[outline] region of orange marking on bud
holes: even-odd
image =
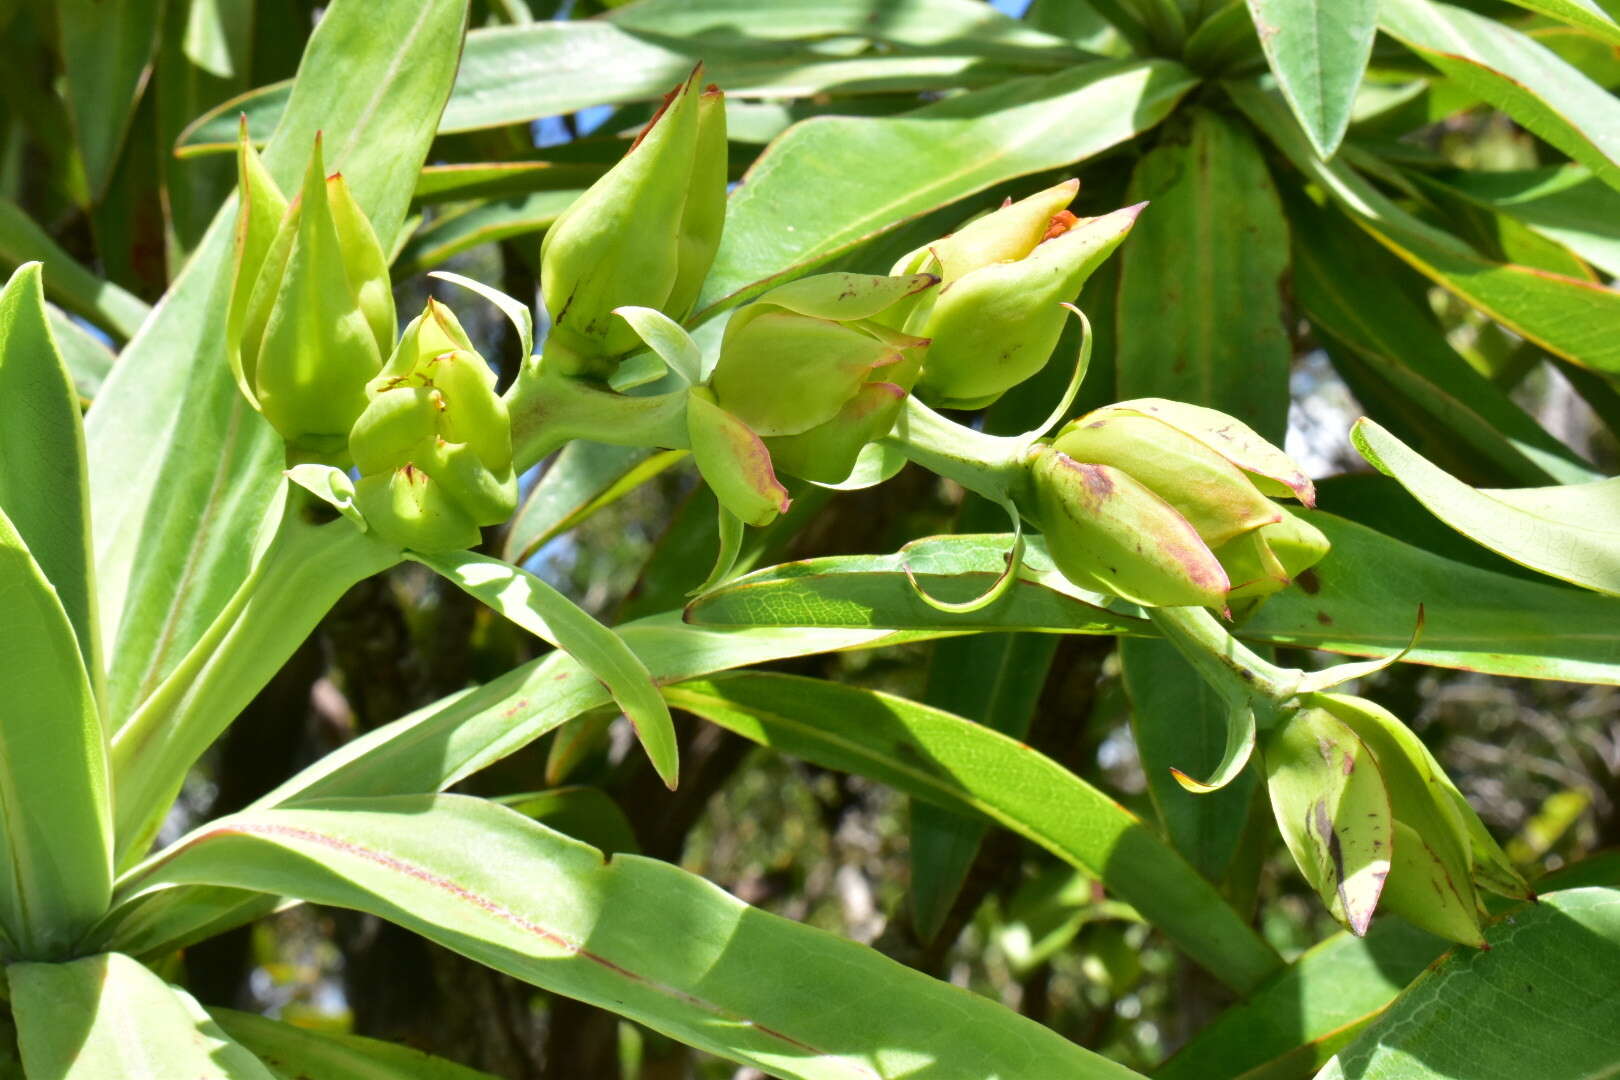
[[[1060,236],[1074,227],[1080,219],[1069,210],[1061,210],[1052,217],[1047,230],[1042,238],[1042,242]]]

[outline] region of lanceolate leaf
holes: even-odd
[[[1610,599],[1485,571],[1429,552],[1328,513],[1308,512],[1305,517],[1334,543],[1329,555],[1293,587],[1271,597],[1238,630],[1251,641],[1299,645],[1362,656],[1391,655],[1409,646],[1419,603],[1428,613],[1423,639],[1406,656],[1407,661],[1511,676],[1607,683],[1620,682],[1620,613]],[[721,626],[811,626],[929,630],[935,633],[992,629],[1144,633],[1147,625],[1130,607],[1078,590],[1048,567],[1044,545],[1037,536],[1026,547],[1026,572],[1000,605],[969,615],[945,615],[914,599],[896,556],[841,556],[807,560],[758,570],[696,600],[687,615],[694,623]],[[940,537],[909,548],[908,557],[933,593],[970,595],[999,572],[1009,536]]]
[[[1511,560],[1551,576],[1612,596],[1620,596],[1620,478],[1557,487],[1489,490],[1471,488],[1433,465],[1370,420],[1362,419],[1352,431],[1352,441],[1373,466],[1398,481],[1440,519],[1477,542]]]
[[[277,489],[284,451],[268,425],[243,401],[225,359],[223,322],[235,205],[224,207],[161,306],[126,349],[86,422],[102,632],[110,647],[113,716],[132,708],[200,636],[246,574],[254,530]],[[284,190],[292,190],[308,156],[317,127],[324,130],[328,163],[342,171],[386,250],[395,237],[454,70],[465,4],[451,0],[379,8],[356,0],[340,0],[327,9],[309,44],[296,90],[264,160]]]
[[[97,277],[70,256],[13,201],[0,197],[0,259],[11,262],[43,261],[49,268],[45,285],[48,295],[63,306],[88,319],[114,337],[123,340],[133,336],[151,312],[149,306],[119,286]]]
[[[451,697],[357,738],[323,758],[257,802],[255,807],[270,808],[301,799],[442,791],[563,724],[612,703],[608,690],[568,654],[555,652],[513,670],[483,686]],[[677,615],[663,615],[619,627],[619,633],[661,683],[699,677],[720,670],[831,651],[881,647],[940,634],[838,629],[709,629],[684,625]],[[220,889],[184,889],[162,893],[130,903],[109,915],[90,939],[140,955],[168,950],[260,915],[274,907],[274,900]]]
[[[347,518],[312,526],[300,514],[306,500],[300,490],[290,498],[243,583],[195,643],[138,708],[113,731],[111,749],[117,799],[115,820],[122,866],[143,856],[191,767],[292,654],[350,586],[399,562],[400,550],[360,531]]]
[[[31,1080],[100,1080],[169,1077],[191,1080],[279,1080],[265,1065],[224,1033],[188,993],[170,985],[130,957],[114,952],[56,964],[14,964],[6,969],[23,1063]]]
[[[978,596],[1003,570],[1011,536],[990,534],[937,537],[911,543],[903,554],[880,556],[840,556],[812,559],[758,570],[696,600],[687,611],[691,622],[723,626],[765,625],[948,630],[952,628],[1019,630],[1063,629],[1074,632],[1108,633],[1147,629],[1139,609],[1124,602],[1076,587],[1054,569],[1041,537],[1027,538],[1024,563],[1007,595],[999,603],[969,615],[945,614],[918,599],[904,572],[908,566],[930,594],[950,601]]]
[[[973,0],[781,0],[764,8],[747,0],[710,0],[699,6],[683,0],[646,1],[613,9],[608,19],[620,27],[672,37],[730,34],[765,40],[854,35],[901,46],[1020,56],[1032,50],[1057,56],[1072,55],[1076,52],[1067,42]]]
[[[803,272],[904,221],[1008,179],[1082,160],[1128,139],[1160,121],[1196,81],[1188,71],[1169,60],[1083,63],[1057,74],[1015,80],[940,101],[898,117],[864,118],[827,117],[794,126],[766,149],[730,202],[725,235],[699,303],[699,319],[719,305],[738,302],[793,274]]]
[[[1168,137],[1136,166],[1127,201],[1150,203],[1120,255],[1116,381],[1119,398],[1161,397],[1216,408],[1243,421],[1279,444],[1286,427],[1288,370],[1292,351],[1282,314],[1281,282],[1289,259],[1288,229],[1265,163],[1246,125],[1203,109],[1194,110],[1184,138]]]
[[[58,30],[65,82],[65,94],[92,195],[99,200],[106,190],[139,99],[150,74],[163,8],[162,0],[57,0]]]
[[[585,518],[687,457],[687,450],[660,451],[575,440],[558,453],[531,490],[507,530],[502,556],[513,563],[524,563],[548,541],[582,522]]]
[[[1443,183],[1466,198],[1521,221],[1540,234],[1562,245],[1611,276],[1620,276],[1620,194],[1596,178],[1584,166],[1566,165],[1519,171],[1463,170],[1431,178],[1431,182]]]
[[[546,230],[582,194],[578,189],[556,191],[549,190],[478,202],[434,218],[432,222],[413,233],[400,250],[392,271],[401,278],[442,264],[455,255],[481,245]]]
[[[750,908],[709,883],[668,864],[625,854],[605,862],[600,852],[488,802],[459,796],[406,796],[371,800],[342,800],[231,817],[200,830],[134,879],[131,889],[148,890],[185,882],[235,885],[378,913],[463,954],[543,988],[610,1009],[689,1044],[779,1076],[817,1080],[901,1078],[925,1070],[942,1079],[1067,1077],[1124,1080],[1137,1075],[986,999],[915,972],[864,946]]]
[[[0,293],[0,506],[50,582],[72,626],[93,685],[100,679],[100,655],[94,617],[94,577],[90,559],[90,529],[84,442],[78,400],[68,371],[58,352],[43,299],[40,265],[32,262],[19,269]]]
[[[1286,98],[1316,151],[1324,158],[1332,157],[1348,125],[1354,99],[1369,58],[1377,24],[1378,0],[1248,0],[1248,6],[1266,58]]]
[[[1620,45],[1620,25],[1593,0],[1508,0],[1520,7],[1544,14],[1582,29],[1612,45]]]
[[[284,1078],[307,1080],[496,1080],[489,1074],[463,1066],[398,1043],[335,1032],[324,1032],[255,1014],[222,1008],[210,1008],[207,1012],[219,1029]]]
[[[1232,714],[1232,705],[1211,689],[1171,644],[1161,639],[1121,638],[1120,655],[1125,686],[1130,697],[1132,730],[1151,796],[1168,840],[1208,880],[1220,882],[1237,852],[1247,818],[1258,770],[1246,768],[1256,738],[1251,712],[1243,705],[1246,724]],[[1219,781],[1219,790],[1194,793],[1176,780],[1174,769],[1198,781]]]
[[[1380,26],[1434,66],[1581,163],[1612,186],[1620,187],[1620,101],[1549,49],[1495,19],[1435,0],[1383,0],[1379,10]]]
[[[1085,58],[1075,47],[997,16],[982,5],[952,0],[953,18],[941,19],[938,5],[852,3],[798,4],[787,14],[776,4],[728,15],[711,7],[667,6],[661,11],[626,11],[621,26],[602,18],[476,29],[467,36],[467,50],[438,130],[445,134],[521,123],[589,107],[659,99],[701,60],[709,77],[732,97],[806,97],[823,92],[911,92],[965,86],[992,86],[1025,71],[1053,71]],[[287,104],[287,82],[262,87],[205,113],[181,134],[178,152],[218,152],[236,145],[238,114],[245,112],[252,131],[269,131]],[[931,38],[918,50],[885,50],[886,55],[832,55],[807,43],[828,36],[886,36],[886,29]],[[692,40],[650,24],[721,18],[727,32]],[[1003,31],[984,38],[970,33],[964,13],[979,24],[995,22]],[[893,19],[905,12],[912,32]]]
[[[671,703],[761,743],[827,767],[868,776],[945,807],[984,815],[1100,878],[1116,897],[1127,902],[1211,973],[1241,993],[1249,992],[1279,967],[1277,956],[1195,871],[1126,810],[1054,762],[1003,735],[934,708],[878,692],[794,676],[744,673],[667,688]]]
[[[924,699],[925,703],[968,718],[1017,740],[1026,736],[1055,655],[1057,639],[1033,634],[985,634],[942,640],[934,645]],[[911,897],[914,923],[920,936],[927,941],[936,936],[967,877],[988,825],[925,801],[913,801],[910,811]]]
[[[633,726],[657,772],[669,787],[675,788],[678,771],[676,739],[670,716],[646,667],[613,631],[600,623],[551,586],[522,569],[476,553],[460,552],[448,555],[411,555],[521,627],[568,653],[607,686]]]
[[[1289,216],[1294,234],[1294,288],[1297,301],[1319,331],[1337,366],[1357,365],[1351,375],[1384,387],[1406,405],[1400,417],[1430,442],[1474,470],[1488,470],[1519,483],[1574,482],[1596,478],[1598,474],[1552,436],[1502,390],[1455,353],[1419,288],[1402,287],[1406,281],[1422,282],[1336,210],[1300,196],[1289,201]]]
[[[1205,1080],[1210,1077],[1309,1077],[1448,947],[1447,943],[1396,919],[1377,919],[1363,939],[1342,931],[1309,949],[1249,1000],[1225,1011],[1155,1072],[1155,1080]]]
[[[1420,272],[1531,341],[1579,365],[1610,374],[1620,373],[1620,342],[1608,330],[1620,316],[1620,294],[1590,280],[1568,278],[1537,269],[1489,260],[1459,239],[1432,226],[1404,210],[1343,162],[1321,163],[1293,125],[1281,100],[1252,83],[1226,83],[1229,95],[1303,173],[1315,181],[1371,235]]]
[[[7,959],[55,959],[105,910],[112,882],[112,828],[106,742],[90,680],[72,626],[51,585],[5,513],[0,508],[0,596],[5,598],[4,616],[0,620],[0,745],[0,932],[0,954]]]
[[[1542,895],[1539,903],[1517,907],[1485,928],[1488,949],[1454,949],[1443,961],[1429,969],[1317,1075],[1319,1080],[1398,1075],[1418,1080],[1486,1075],[1506,1069],[1542,1080],[1587,1080],[1613,1074],[1620,1052],[1620,1032],[1598,1018],[1609,1015],[1620,992],[1620,889],[1582,888]]]
[[[1423,636],[1405,657],[1405,661],[1508,676],[1620,684],[1620,605],[1611,598],[1491,572],[1436,555],[1330,514],[1315,512],[1306,517],[1332,541],[1331,552],[1293,587],[1271,598],[1237,630],[1247,640],[1300,646],[1362,656],[1390,656],[1409,645],[1419,603],[1426,613]]]

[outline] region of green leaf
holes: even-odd
[[[1378,0],[1248,0],[1248,7],[1264,53],[1282,91],[1313,147],[1323,159],[1333,156],[1347,128],[1355,96],[1370,56],[1378,19]]]
[[[116,360],[116,356],[102,338],[52,304],[48,303],[44,306],[51,330],[79,397],[85,404],[94,399]]]
[[[620,447],[574,439],[557,456],[534,485],[509,526],[503,547],[503,557],[512,563],[522,563],[534,555],[545,543],[577,526],[582,521],[687,457],[687,450],[656,451],[638,447]]]
[[[1138,163],[1132,175],[1128,202],[1149,202],[1122,253],[1118,299],[1117,390],[1120,398],[1161,397],[1216,408],[1245,422],[1267,439],[1279,443],[1285,430],[1288,401],[1287,374],[1293,352],[1283,318],[1279,283],[1289,264],[1288,230],[1264,160],[1245,124],[1203,109],[1194,109],[1184,135],[1168,136]]]
[[[495,801],[551,828],[587,843],[609,855],[624,852],[639,854],[640,848],[632,824],[624,811],[612,797],[600,788],[585,786],[561,786],[535,792],[499,797]],[[586,725],[581,724],[566,730],[573,731]]]
[[[1620,102],[1556,53],[1498,20],[1434,0],[1383,0],[1379,12],[1380,27],[1454,80],[1515,119],[1526,128],[1590,169],[1612,187],[1620,187]],[[1564,3],[1557,6],[1574,9],[1575,4]]]
[[[404,925],[460,953],[541,987],[604,1007],[693,1046],[780,1076],[820,1080],[917,1075],[923,1069],[943,1080],[1064,1076],[1124,1080],[1137,1075],[978,995],[932,979],[859,944],[753,909],[673,865],[628,854],[605,861],[600,852],[493,804],[461,796],[408,796],[370,800],[342,800],[240,815],[205,827],[131,881],[132,893],[185,882],[234,885],[372,912]]]
[[[5,414],[0,426],[0,505],[53,589],[70,621],[93,686],[100,677],[100,653],[94,613],[94,575],[91,563],[85,447],[78,402],[69,372],[56,346],[43,296],[39,263],[29,263],[18,270],[0,292],[0,398]]]
[[[1389,874],[1395,824],[1385,786],[1372,754],[1351,729],[1323,708],[1303,708],[1268,731],[1260,747],[1268,791],[1278,827],[1297,866],[1335,919],[1359,936],[1365,934]]]
[[[1620,478],[1556,487],[1513,489],[1475,489],[1439,469],[1373,422],[1363,418],[1352,430],[1352,442],[1371,464],[1400,483],[1429,510],[1453,528],[1504,557],[1545,574],[1613,597],[1620,594]]]
[[[352,585],[399,562],[400,550],[361,531],[346,518],[315,526],[303,519],[306,498],[301,489],[286,499],[284,513],[279,508],[243,582],[193,645],[137,709],[113,733],[111,747],[116,804],[115,820],[121,866],[143,856],[191,767],[283,665],[337,601]]]
[[[1318,331],[1337,367],[1349,367],[1358,384],[1393,395],[1402,411],[1390,418],[1470,470],[1489,470],[1515,483],[1574,482],[1593,479],[1599,474],[1545,430],[1506,393],[1454,351],[1430,309],[1417,278],[1335,210],[1302,196],[1290,199],[1288,216],[1294,235],[1293,281],[1296,299]],[[1371,409],[1371,393],[1357,398]]]
[[[276,1075],[222,1031],[194,999],[127,956],[115,953],[91,956],[65,963],[17,963],[6,968],[23,1062],[30,1080],[100,1080],[169,1077],[191,1080],[278,1080]]]
[[[1620,276],[1620,194],[1592,175],[1591,171],[1579,165],[1557,165],[1518,171],[1461,170],[1430,179],[1483,206],[1516,218],[1544,237],[1557,242],[1609,275]]]
[[[14,202],[0,197],[0,259],[18,264],[39,260],[47,265],[47,295],[68,309],[84,317],[121,341],[134,337],[152,310],[148,305],[119,286],[97,277],[70,256]]]
[[[1196,81],[1192,75],[1173,61],[1087,62],[1053,75],[1007,81],[993,88],[962,94],[896,117],[854,118],[829,117],[793,127],[766,149],[730,202],[726,232],[699,303],[699,318],[807,270],[909,219],[1018,176],[1054,168],[1091,157],[1159,123]]]
[[[1549,16],[1584,30],[1611,45],[1620,45],[1620,25],[1593,0],[1508,0],[1517,6]]]
[[[106,191],[141,94],[150,75],[163,7],[161,0],[56,0],[58,32],[67,103],[93,198],[99,201]]]
[[[810,559],[755,571],[695,600],[687,610],[690,621],[719,626],[797,626],[952,630],[1061,630],[1085,633],[1110,633],[1146,629],[1138,609],[1122,601],[1078,588],[1055,570],[1041,537],[1027,538],[1024,562],[1003,601],[969,615],[943,613],[918,598],[905,576],[907,567],[933,596],[957,601],[980,595],[1003,571],[1011,535],[984,534],[928,538],[910,543],[903,553],[878,556],[835,556]]]
[[[496,1080],[491,1075],[415,1049],[402,1044],[344,1033],[313,1030],[255,1014],[222,1008],[208,1008],[208,1014],[223,1033],[257,1057],[270,1071],[286,1080]]]
[[[430,555],[412,552],[409,557],[423,563],[516,624],[569,654],[606,685],[630,722],[659,775],[671,790],[676,786],[678,771],[676,738],[670,715],[647,668],[614,631],[604,626],[547,583],[520,568],[473,552]]]
[[[439,266],[456,255],[482,245],[529,234],[545,232],[580,194],[580,190],[547,190],[528,194],[476,202],[438,216],[411,235],[401,248],[392,268],[394,275],[401,278]]]
[[[1307,950],[1286,969],[1246,1001],[1224,1011],[1154,1073],[1155,1080],[1206,1080],[1211,1077],[1306,1077],[1315,1071],[1447,948],[1449,944],[1400,920],[1377,920],[1363,939],[1342,931]]]
[[[826,92],[846,94],[874,91],[901,93],[994,85],[1028,71],[1050,71],[1082,59],[1085,54],[1042,35],[1014,48],[979,42],[950,43],[941,48],[843,56],[817,49],[810,41],[761,40],[758,35],[690,39],[622,27],[605,20],[539,21],[521,26],[482,28],[469,33],[455,89],[437,129],[444,134],[505,126],[598,105],[653,101],[683,81],[697,61],[703,61],[707,77],[734,97],[807,97]],[[177,153],[219,152],[234,146],[238,113],[247,113],[252,131],[269,131],[286,106],[288,84],[279,82],[230,101],[197,118],[180,136]],[[859,12],[821,21],[797,31],[807,37],[871,33],[872,24]],[[751,22],[758,24],[771,9],[755,9]]]
[[[1620,609],[1611,598],[1486,571],[1434,554],[1330,514],[1315,512],[1304,515],[1332,541],[1332,551],[1293,587],[1274,596],[1238,629],[1247,640],[1292,645],[1362,656],[1389,656],[1408,646],[1420,603],[1426,619],[1422,638],[1405,657],[1405,661],[1506,676],[1620,684]]]
[[[278,489],[284,455],[281,441],[242,398],[225,360],[224,329],[235,201],[220,213],[154,316],[125,350],[86,422],[101,627],[110,655],[108,714],[119,718],[149,694],[211,624],[248,572],[254,531]],[[400,225],[455,67],[465,3],[447,0],[378,9],[359,0],[340,0],[329,6],[309,42],[292,101],[263,160],[285,191],[295,187],[319,127],[324,130],[327,162],[342,171],[386,251]]]
[[[106,908],[112,881],[111,799],[105,738],[91,683],[72,626],[56,594],[6,513],[0,508],[0,596],[6,597],[6,614],[0,621],[0,697],[6,704],[0,715],[0,931],[0,955],[37,959],[59,957]]]
[[[1488,949],[1456,949],[1422,975],[1317,1075],[1320,1080],[1399,1075],[1417,1080],[1510,1073],[1542,1080],[1581,1080],[1613,1074],[1620,1052],[1620,1032],[1597,1018],[1609,1015],[1620,992],[1620,889],[1586,888],[1542,895],[1540,902],[1519,907],[1485,927]]]
[[[1428,224],[1402,209],[1340,159],[1325,164],[1315,157],[1278,98],[1252,83],[1224,83],[1229,95],[1303,173],[1316,182],[1372,236],[1420,272],[1517,333],[1552,352],[1585,367],[1613,375],[1620,372],[1620,340],[1608,330],[1620,316],[1620,294],[1592,281],[1562,277],[1542,270],[1489,260],[1459,239]]]
[[[446,789],[571,720],[612,704],[606,687],[573,659],[560,650],[521,666],[480,687],[450,697],[350,741],[254,803],[265,809],[301,799],[433,792]],[[839,650],[874,648],[926,638],[940,634],[838,629],[709,629],[685,625],[675,612],[619,627],[619,633],[661,683],[690,679],[726,669]],[[141,955],[166,951],[268,912],[274,903],[232,890],[184,889],[143,898],[109,914],[89,940]]]
[[[744,673],[665,688],[669,702],[755,741],[826,767],[866,776],[941,806],[984,816],[1095,876],[1213,975],[1241,993],[1248,993],[1279,967],[1278,957],[1204,879],[1127,810],[1053,761],[1010,738],[941,710],[875,691],[795,676]]]
[[[1257,777],[1256,770],[1246,768],[1254,743],[1252,711],[1247,726],[1234,722],[1230,705],[1206,683],[1172,645],[1161,639],[1121,638],[1120,653],[1125,687],[1130,697],[1132,730],[1150,794],[1168,840],[1200,873],[1213,882],[1222,881],[1240,846]],[[1176,780],[1172,769],[1203,782],[1207,777],[1219,790],[1195,793]]]
[[[1021,56],[1031,50],[1072,58],[1076,51],[1062,39],[1025,24],[975,0],[777,0],[765,8],[751,0],[709,0],[698,6],[683,0],[643,0],[637,4],[617,8],[606,18],[616,25],[634,31],[676,38],[731,35],[758,40],[811,39],[848,34],[891,44],[943,51],[954,50]]]
[[[1056,651],[1057,640],[1050,636],[1002,633],[943,639],[934,645],[923,702],[973,720],[1016,740],[1026,736]],[[986,823],[922,801],[914,801],[910,813],[911,898],[914,924],[923,940],[932,940],[938,933],[962,887],[988,827]]]

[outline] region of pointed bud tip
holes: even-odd
[[[1136,204],[1121,209],[1118,213],[1128,214],[1133,222],[1140,214],[1150,203],[1145,200]]]

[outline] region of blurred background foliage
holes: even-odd
[[[763,38],[730,25],[720,3],[475,0],[461,83],[422,178],[395,269],[399,311],[416,311],[430,292],[456,304],[481,351],[513,376],[517,342],[496,315],[423,276],[446,268],[532,299],[540,233],[623,149],[665,88],[700,56],[731,96],[732,170],[737,179],[790,124],[813,115],[880,116],[1104,57],[1176,55],[1201,75],[1251,76],[1266,64],[1241,3],[1216,5],[1194,41],[1119,17],[1143,7],[1126,0],[827,5],[819,26],[800,4]],[[1001,830],[963,829],[881,785],[798,762],[682,716],[683,785],[665,793],[619,719],[605,715],[573,725],[466,782],[478,794],[547,793],[517,805],[594,843],[675,861],[763,908],[835,931],[1002,1002],[1134,1068],[1151,1071],[1231,1002],[1231,995],[1081,874]],[[321,6],[294,0],[0,0],[0,264],[45,256],[64,346],[85,399],[192,251],[235,179],[228,146],[240,111],[262,138]],[[1616,470],[1620,400],[1609,382],[1424,279],[1353,231],[1331,205],[1289,206],[1296,252],[1343,257],[1297,221],[1315,221],[1363,261],[1339,264],[1350,292],[1396,283],[1473,382],[1418,385],[1302,309],[1299,263],[1267,302],[1281,303],[1276,341],[1255,341],[1241,311],[1218,312],[1216,355],[1277,358],[1272,379],[1209,402],[1275,427],[1287,370],[1287,447],[1323,484],[1324,506],[1467,561],[1483,562],[1386,484],[1369,496],[1346,430],[1367,412],[1469,482],[1509,485],[1538,479],[1521,454],[1486,455],[1433,420],[1439,390],[1523,412],[1593,476]],[[405,1042],[508,1077],[728,1077],[735,1069],[570,1000],[552,998],[365,915],[298,907],[186,952],[182,977],[201,1000]],[[529,658],[537,643],[419,567],[408,565],[353,590],[197,770],[164,837],[236,808],[354,735]],[[1515,120],[1379,37],[1340,153],[1428,222],[1465,237],[1485,254],[1603,283],[1620,265],[1620,200]],[[1620,843],[1620,690],[1398,664],[1358,688],[1409,720],[1532,877]],[[678,606],[712,559],[714,503],[683,456],[575,446],[525,479],[527,502],[512,526],[486,536],[486,550],[524,561],[608,622]],[[1160,820],[1134,734],[1131,689],[1113,638],[997,636],[967,653],[951,642],[786,661],[777,668],[935,700],[964,675],[986,678],[986,648],[998,649],[1013,690],[1004,725],[1148,819]],[[793,513],[749,538],[744,560],[755,566],[826,554],[891,552],[917,535],[1002,527],[950,484],[911,469],[880,489],[840,494],[798,489]],[[1065,167],[1020,176],[988,193],[1016,198],[1078,173],[1084,215],[1171,190],[1196,126],[1244,123],[1214,77],[1190,90],[1163,122]],[[1236,792],[1256,818],[1206,870],[1290,960],[1334,930],[1272,830],[1254,784]],[[1081,408],[1139,393],[1126,351],[1172,347],[1122,330],[1180,302],[1128,246],[1081,298],[1099,333]],[[1616,43],[1503,3],[1469,0],[1465,8],[1507,20],[1609,90],[1620,82]],[[994,204],[980,193],[840,253],[838,267],[883,272],[900,252]],[[1059,390],[1057,370],[1010,393],[983,421],[990,430],[1029,426]],[[1296,164],[1245,134],[1273,177],[1293,176]],[[1317,667],[1326,660],[1282,649],[1286,663]],[[1277,183],[1285,201],[1304,199],[1297,178]],[[1280,225],[1281,208],[1260,210],[1254,228]],[[880,171],[906,164],[876,160],[838,166]],[[931,33],[934,6],[959,20]],[[1535,180],[1563,194],[1537,201]]]

